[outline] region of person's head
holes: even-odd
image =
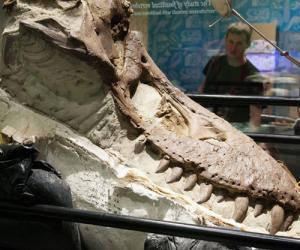
[[[252,29],[247,25],[241,22],[236,22],[238,23],[233,23],[229,25],[226,33],[225,40],[225,44],[227,56],[232,59],[239,60],[239,59],[243,59],[246,50],[250,45],[251,41]]]

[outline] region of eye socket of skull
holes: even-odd
[[[112,17],[111,22],[111,27],[113,39],[116,41],[117,40],[123,40],[127,34],[129,29],[129,21],[122,16],[120,15],[116,15]]]

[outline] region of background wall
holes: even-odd
[[[132,0],[133,6],[135,12],[134,17],[135,29],[143,30],[147,38],[148,50],[155,61],[172,82],[186,92],[195,92],[203,79],[202,69],[208,60],[212,55],[222,51],[223,47],[224,34],[229,23],[236,21],[234,17],[224,20],[211,28],[207,26],[219,17],[217,13],[213,10],[209,0]],[[233,0],[233,7],[243,16],[252,23],[262,23],[277,22],[277,42],[280,47],[290,52],[290,54],[300,59],[300,1],[296,0]],[[300,70],[285,59],[276,54],[274,71],[284,73],[300,74]]]

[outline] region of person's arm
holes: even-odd
[[[257,131],[260,126],[261,122],[261,118],[262,110],[261,106],[255,105],[250,105],[250,127],[253,132]]]
[[[201,94],[205,92],[204,91],[206,80],[207,77],[205,77],[205,78],[201,84],[200,84],[198,88],[198,92]]]
[[[294,131],[295,136],[296,135],[300,135],[300,107],[297,107],[298,118],[296,120],[293,127]]]
[[[197,89],[199,93],[204,93],[205,88],[207,80],[210,76],[212,70],[213,62],[217,61],[216,60],[216,58],[214,57],[212,58],[211,58],[205,66],[202,72],[205,76],[204,80],[202,81],[198,87],[198,89]]]
[[[254,132],[258,130],[261,124],[261,116],[263,108],[262,106],[258,105],[250,105],[249,108],[249,116],[250,130]],[[258,86],[254,85],[255,93],[252,93],[259,96],[264,96],[265,92],[264,91],[264,85],[261,81],[256,83],[257,85]],[[252,65],[254,69],[252,74],[248,76],[252,77],[256,75],[256,77],[260,77],[261,76],[260,73],[257,68],[253,65]]]

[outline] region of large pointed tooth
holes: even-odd
[[[145,135],[141,134],[143,135],[140,135],[135,144],[134,152],[138,154],[139,153],[140,153],[144,150],[146,142],[147,142],[147,137],[146,139]]]
[[[293,222],[294,220],[294,215],[292,214],[288,214],[285,219],[282,225],[281,230],[282,231],[287,231]]]
[[[197,182],[197,174],[192,174],[188,176],[185,181],[184,188],[185,191],[189,191],[189,190],[193,189]]]
[[[274,235],[275,234],[280,230],[284,220],[284,209],[280,206],[275,204],[271,211],[271,221],[270,234]]]
[[[161,160],[157,169],[156,168],[156,173],[160,173],[164,172],[168,169],[170,161],[170,159],[168,155],[165,155]]]
[[[211,184],[206,184],[202,183],[201,188],[201,192],[198,197],[197,202],[198,203],[200,204],[205,202],[209,200],[211,196],[213,189],[213,185]]]
[[[246,196],[240,196],[235,199],[235,205],[234,212],[232,217],[235,221],[240,222],[242,222],[246,216],[248,208],[249,202],[249,198]]]
[[[196,183],[195,187],[189,191],[185,193],[187,194],[185,195],[188,195],[192,200],[196,202],[198,199],[199,195],[201,192],[201,190],[200,185],[199,185]]]
[[[175,166],[175,167],[172,168],[172,170],[171,174],[167,177],[166,182],[168,183],[172,183],[180,180],[182,176],[183,172],[183,168]]]
[[[255,207],[254,210],[254,217],[257,217],[263,213],[264,207],[263,202],[261,201],[256,201]]]

